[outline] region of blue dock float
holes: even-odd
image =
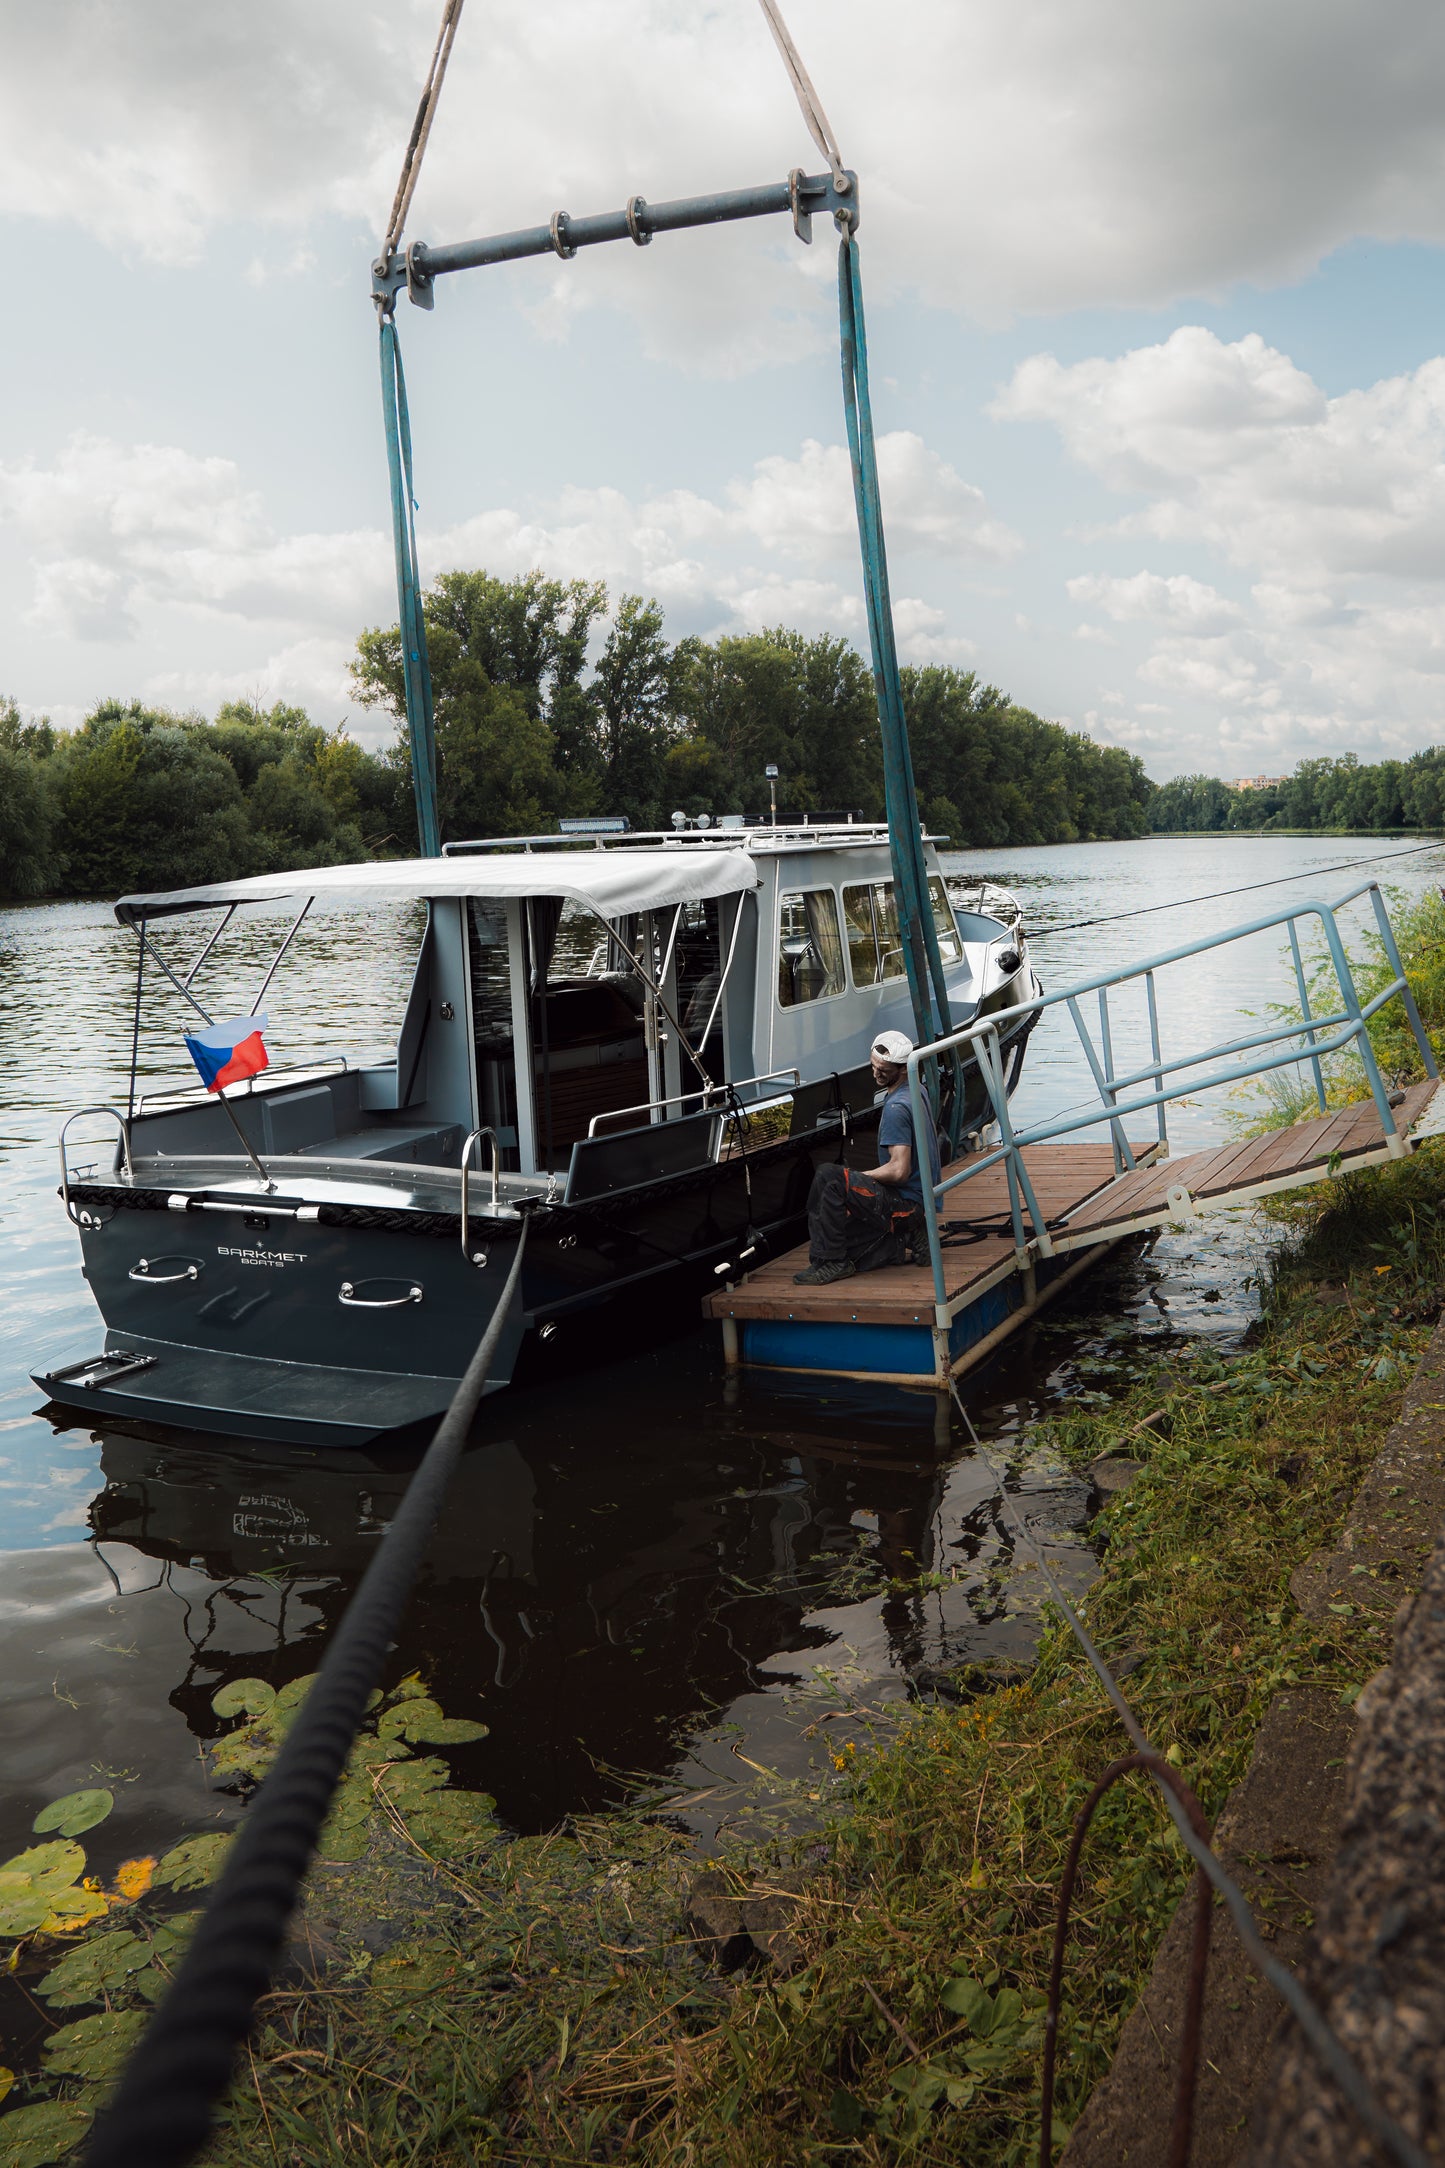
[[[798,1287],[792,1278],[808,1259],[802,1246],[705,1299],[704,1314],[721,1321],[727,1363],[941,1388],[986,1358],[998,1344],[1122,1240],[1402,1156],[1445,1129],[1445,1096],[1434,1077],[1388,1095],[1388,1129],[1372,1097],[1243,1141],[1170,1159],[1162,1142],[1129,1144],[1132,1166],[1119,1169],[1113,1141],[1034,1144],[1016,1148],[1015,1175],[1026,1175],[1041,1225],[1025,1212],[1020,1245],[1012,1228],[1007,1165],[1001,1160],[957,1181],[963,1161],[944,1169],[936,1203],[944,1302],[938,1302],[931,1265],[890,1268],[821,1287]]]
[[[1009,1220],[1007,1174],[1001,1165],[948,1193],[940,1209],[947,1296],[945,1318],[938,1317],[931,1272],[926,1265],[889,1268],[822,1287],[797,1287],[792,1276],[808,1262],[804,1246],[768,1263],[738,1282],[705,1298],[704,1313],[721,1322],[728,1363],[938,1387],[985,1358],[998,1344],[1117,1243],[1118,1234],[1105,1234],[1073,1254],[1039,1257],[1031,1244],[1021,1264]],[[1042,1212],[1052,1224],[1098,1195],[1117,1176],[1114,1150],[1108,1140],[1035,1147],[1027,1151],[1027,1168]],[[1135,1156],[1145,1164],[1159,1147],[1140,1145]]]

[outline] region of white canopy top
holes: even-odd
[[[505,898],[556,896],[588,907],[607,920],[642,911],[751,891],[761,879],[747,848],[670,848],[665,845],[648,849],[561,850],[369,863],[276,873],[173,891],[126,896],[114,908],[121,924],[210,908],[290,899],[370,903],[458,896]]]

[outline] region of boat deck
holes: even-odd
[[[804,1244],[750,1272],[739,1285],[705,1297],[704,1314],[713,1318],[825,1321],[841,1319],[851,1323],[934,1325],[933,1275],[927,1265],[894,1267],[821,1287],[797,1286],[793,1276],[809,1262]],[[1002,1162],[948,1192],[943,1202],[944,1258],[948,1302],[951,1310],[985,1290],[1016,1267],[1006,1171]],[[1042,1211],[1051,1225],[1110,1185],[1115,1175],[1114,1153],[1108,1141],[1044,1145],[1028,1149],[1023,1156]],[[1141,1157],[1159,1148],[1135,1145]]]
[[[928,1266],[891,1268],[820,1287],[797,1286],[794,1275],[808,1263],[806,1245],[767,1262],[736,1284],[705,1297],[704,1315],[722,1322],[728,1361],[938,1385],[983,1359],[997,1343],[1121,1239],[1380,1162],[1392,1154],[1372,1099],[1227,1146],[1168,1158],[1157,1143],[1131,1142],[1137,1167],[1119,1174],[1108,1139],[1037,1144],[1021,1154],[1046,1226],[1036,1229],[1025,1212],[1028,1255],[1021,1268],[1012,1230],[1005,1164],[989,1167],[947,1193],[941,1211],[946,1300],[940,1315]],[[1430,1079],[1402,1093],[1392,1108],[1406,1150],[1421,1135],[1445,1131],[1445,1093]]]

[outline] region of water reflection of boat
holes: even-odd
[[[886,828],[723,828],[630,839],[620,848],[560,838],[466,846],[463,855],[266,876],[123,900],[116,915],[138,935],[137,1025],[147,998],[164,1002],[174,1030],[191,1023],[235,912],[289,898],[299,908],[255,999],[276,1001],[277,971],[312,904],[424,902],[427,924],[393,1056],[368,1065],[269,1071],[224,1100],[194,1088],[137,1100],[134,1077],[112,1169],[63,1183],[107,1333],[103,1350],[36,1376],[56,1402],[95,1413],[280,1441],[359,1444],[435,1416],[444,1408],[496,1303],[525,1218],[530,1228],[523,1275],[498,1353],[495,1387],[575,1319],[618,1297],[699,1288],[718,1272],[796,1241],[814,1168],[831,1157],[873,1163],[878,1110],[868,1051],[880,1029],[910,1025],[909,997]],[[1034,979],[1020,938],[988,914],[952,911],[932,846],[925,846],[927,897],[954,1023],[1023,1004],[1005,1050],[1015,1080],[1031,1028]],[[962,1067],[946,1117],[958,1135],[987,1103],[977,1068]],[[195,963],[182,964],[172,921],[205,927]]]
[[[467,1453],[392,1658],[396,1676],[418,1666],[457,1714],[484,1714],[490,1736],[465,1752],[465,1778],[492,1791],[513,1826],[535,1829],[616,1794],[607,1770],[666,1772],[701,1718],[777,1682],[777,1658],[795,1650],[803,1673],[832,1643],[818,1605],[873,1606],[885,1673],[946,1656],[939,1603],[978,1651],[1002,1630],[997,1591],[965,1581],[948,1597],[910,1595],[901,1583],[991,1547],[991,1507],[982,1500],[954,1527],[940,1518],[948,1465],[930,1453],[906,1461],[901,1436],[855,1441],[818,1431],[761,1438],[717,1410],[629,1439],[628,1454],[559,1443],[551,1425]],[[227,1678],[260,1671],[276,1682],[310,1669],[403,1490],[409,1469],[396,1456],[231,1452],[110,1432],[101,1441],[105,1485],[91,1512],[101,1555],[121,1546],[207,1578],[185,1580],[185,1632],[172,1699],[199,1736],[214,1731],[209,1696]],[[853,1578],[841,1600],[833,1586],[840,1571]],[[272,1621],[270,1647],[253,1611]]]

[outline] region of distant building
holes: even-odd
[[[1245,777],[1234,779],[1228,782],[1227,787],[1237,791],[1249,791],[1283,787],[1288,781],[1288,777],[1259,775],[1254,777]]]

